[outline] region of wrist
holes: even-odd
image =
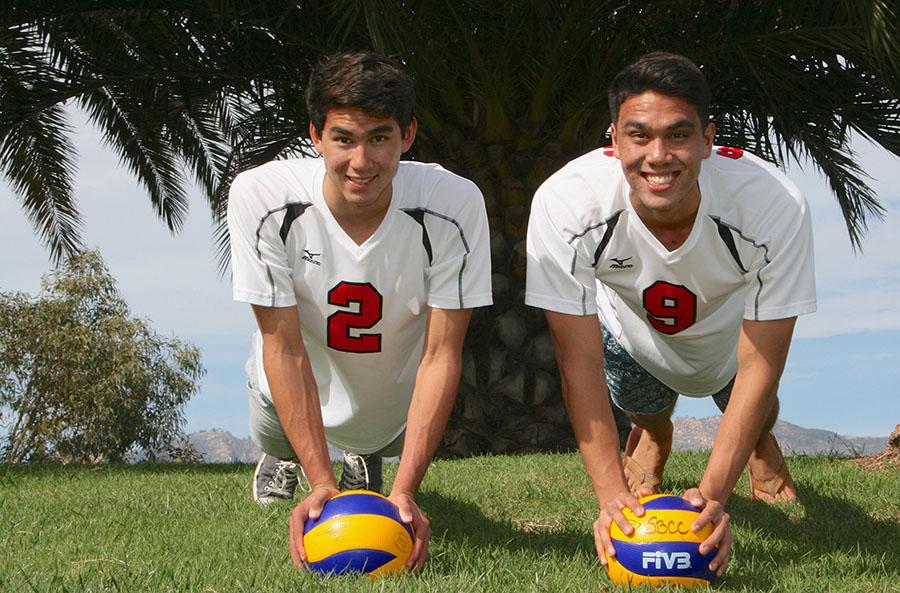
[[[710,485],[702,483],[696,487],[702,497],[707,503],[712,502],[717,502],[724,508],[725,503],[727,500],[728,496],[723,493],[720,488],[716,488]]]
[[[388,497],[406,496],[411,500],[415,500],[417,494],[414,490],[405,488],[401,488],[393,487]]]
[[[333,480],[329,482],[329,481],[316,482],[311,484],[311,490],[315,491],[316,490],[326,489],[327,490],[338,491],[336,482]]]

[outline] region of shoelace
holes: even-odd
[[[277,464],[275,472],[267,487],[268,490],[286,494],[288,484],[293,480],[298,480],[299,484],[298,471],[299,468],[297,464],[292,462],[279,460]]]
[[[344,456],[348,463],[348,467],[352,472],[352,481],[358,483],[360,476],[364,477],[364,486],[367,488],[370,482],[369,477],[368,468],[363,456],[353,453],[345,452]]]

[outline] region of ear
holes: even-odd
[[[711,152],[713,146],[716,129],[715,123],[710,122],[707,126],[703,133],[704,147],[704,151],[703,158],[707,158],[711,156]]]
[[[402,152],[407,152],[415,140],[417,129],[417,120],[414,116],[410,122],[402,138]]]
[[[619,152],[617,136],[617,131],[616,126],[613,122],[610,126],[610,132],[612,144],[613,151],[613,155],[615,158],[619,158]]]
[[[316,128],[312,121],[310,121],[309,126],[309,136],[313,143],[316,150],[321,154],[322,152],[321,146],[322,142],[321,134],[319,132]]]

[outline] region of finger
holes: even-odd
[[[307,499],[309,503],[307,511],[309,519],[316,520],[320,517],[325,503],[330,498],[330,494],[324,494],[320,493],[310,495]]]
[[[721,547],[726,538],[730,537],[731,531],[728,514],[723,513],[713,524],[714,528],[712,532],[701,544],[699,550],[700,554],[705,554],[717,547]]]
[[[733,546],[733,538],[730,524],[727,524],[716,555],[710,563],[709,568],[711,571],[715,572],[717,576],[721,576],[728,566]]]
[[[414,505],[407,497],[403,496],[393,501],[397,507],[402,521],[407,524],[414,524],[414,514],[412,508]]]
[[[289,548],[291,557],[295,565],[300,566],[303,564],[303,560],[299,550],[298,535],[292,521],[289,521]]]
[[[651,486],[645,484],[639,489],[638,494],[641,498],[654,494],[654,488]]]
[[[693,506],[698,508],[702,507],[707,503],[701,492],[698,488],[692,488],[685,491],[683,498],[689,502]]]
[[[619,528],[626,536],[630,536],[634,532],[634,528],[625,516],[621,509],[614,506],[610,509],[607,512],[611,521],[616,523]],[[608,536],[608,528],[606,531]]]
[[[289,517],[289,547],[293,561],[299,567],[304,567],[307,560],[305,549],[303,542],[303,536],[306,520],[306,512],[303,503],[296,506]]]
[[[608,562],[607,555],[611,557],[615,555],[615,550],[611,543],[611,539],[609,535],[609,523],[599,519],[593,523],[595,548],[598,557],[603,565],[606,566]]]
[[[638,498],[629,492],[621,496],[616,500],[618,509],[621,510],[627,507],[632,511],[634,515],[639,517],[644,515],[645,511],[644,507],[640,502]]]
[[[427,530],[427,537],[417,538],[418,549],[416,552],[416,557],[415,564],[413,569],[415,573],[421,572],[428,557],[429,553],[429,549],[430,527]]]
[[[707,501],[704,507],[691,527],[694,532],[700,531],[708,524],[712,524],[714,527],[720,525],[726,515],[722,506],[718,503],[714,501]]]
[[[428,547],[431,534],[431,530],[429,522],[421,513],[415,506],[412,526],[414,534],[413,547],[411,554],[406,563],[407,568],[417,573],[422,569],[428,556]]]

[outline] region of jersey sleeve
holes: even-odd
[[[596,278],[592,264],[577,234],[571,231],[579,225],[565,223],[566,212],[562,207],[555,193],[543,186],[536,193],[533,201],[529,220],[526,243],[527,262],[525,304],[543,309],[575,315],[588,315],[596,313]]]
[[[296,305],[297,301],[293,288],[291,270],[284,243],[280,237],[279,212],[283,216],[282,208],[273,207],[266,196],[272,191],[259,177],[254,170],[237,175],[231,186],[227,214],[228,229],[230,237],[233,297],[237,301],[269,307],[284,307]]]
[[[428,211],[424,219],[430,243],[431,261],[426,271],[428,290],[427,303],[429,307],[448,309],[464,309],[492,305],[490,246],[487,216],[483,197],[477,186],[469,180],[449,175],[436,186],[435,191],[444,193],[443,200],[455,206],[446,212]]]
[[[745,305],[744,319],[753,320],[776,320],[814,312],[816,307],[813,241],[811,219],[808,205],[795,188],[795,195],[785,198],[791,209],[770,212],[765,222],[771,230],[770,238],[764,243],[759,256],[755,260],[747,276],[748,290]]]

